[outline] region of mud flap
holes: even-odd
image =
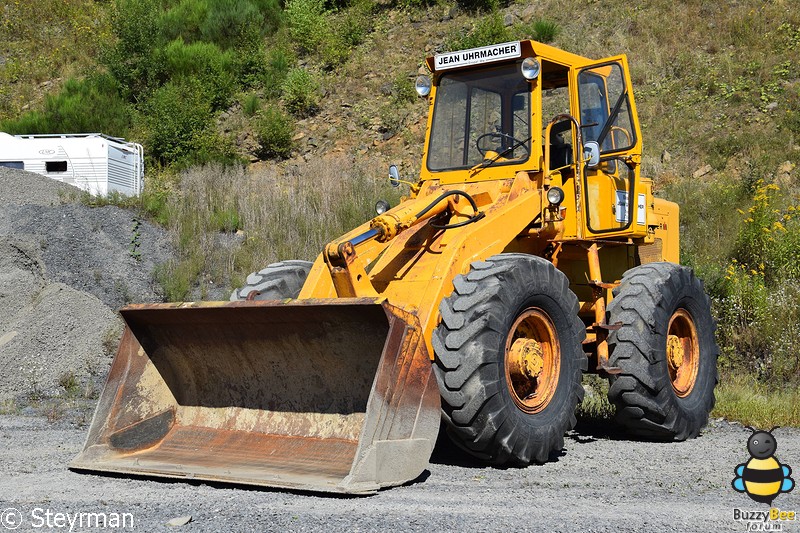
[[[401,484],[419,476],[427,466],[437,435],[440,415],[438,389],[416,315],[381,300],[363,299],[215,302],[129,306],[120,311],[127,325],[99,402],[83,452],[70,465],[72,469],[207,480],[283,488],[352,493],[372,493],[382,487]]]

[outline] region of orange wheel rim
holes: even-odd
[[[667,363],[672,386],[677,396],[682,398],[688,396],[691,392],[697,379],[699,364],[699,346],[695,324],[690,314],[685,309],[679,308],[671,317],[668,328],[667,341]]]
[[[511,328],[506,341],[504,366],[507,386],[513,400],[520,410],[532,414],[542,411],[551,402],[557,388],[560,370],[560,349],[555,328],[549,316],[540,308],[528,308],[518,317]]]

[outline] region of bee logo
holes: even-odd
[[[751,457],[747,462],[739,465],[735,468],[736,476],[732,482],[732,487],[738,492],[744,492],[753,500],[762,503],[771,504],[778,494],[792,491],[794,487],[794,481],[790,476],[792,470],[789,466],[781,464],[774,455],[777,448],[777,442],[772,433],[777,427],[772,428],[769,432],[761,431],[745,426],[753,432],[748,441],[747,447]]]

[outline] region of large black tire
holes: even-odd
[[[251,273],[247,278],[244,286],[234,290],[229,301],[245,300],[252,291],[256,291],[260,294],[255,296],[254,300],[278,300],[288,298],[296,298],[300,292],[312,266],[311,262],[299,260],[288,260],[269,265],[260,271]]]
[[[614,291],[614,298],[608,307],[609,323],[621,322],[623,326],[609,335],[610,366],[621,368],[621,373],[610,378],[609,399],[616,407],[616,419],[635,435],[658,440],[683,440],[696,437],[706,424],[715,401],[714,391],[717,381],[717,362],[718,350],[714,337],[715,324],[711,314],[710,300],[704,291],[702,283],[689,268],[672,263],[660,262],[635,267],[624,274],[621,284]]]
[[[454,279],[454,292],[440,304],[441,322],[433,332],[432,341],[435,354],[434,371],[438,381],[442,400],[442,415],[450,438],[459,446],[478,458],[497,464],[527,465],[533,462],[546,462],[552,452],[563,449],[564,433],[576,425],[575,408],[583,398],[582,373],[588,365],[582,347],[586,328],[578,316],[579,305],[565,275],[544,259],[523,254],[498,254],[483,262],[474,262],[469,272]],[[516,392],[521,381],[510,378],[509,349],[523,326],[530,318],[544,326],[549,319],[551,335],[524,334],[522,343],[533,337],[551,338],[553,342],[542,343],[544,367],[538,377],[523,383],[524,397]]]

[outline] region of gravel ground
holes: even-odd
[[[622,434],[582,422],[566,441],[565,449],[555,462],[521,469],[496,469],[474,461],[444,440],[439,443],[428,471],[415,482],[368,497],[355,498],[161,480],[80,474],[66,468],[83,447],[93,402],[64,395],[35,404],[2,402],[11,398],[30,399],[31,388],[50,396],[64,372],[73,371],[81,381],[105,375],[120,323],[114,311],[126,302],[155,301],[160,298],[151,281],[154,266],[170,257],[165,232],[135,220],[129,212],[114,207],[94,208],[63,202],[69,187],[36,175],[0,168],[0,383],[0,412],[11,411],[0,416],[0,526],[18,526],[17,531],[42,531],[48,518],[61,531],[90,531],[87,527],[71,527],[67,520],[79,513],[130,513],[137,531],[172,531],[169,520],[190,515],[192,522],[177,528],[187,531],[510,531],[747,531],[747,524],[733,520],[733,509],[766,510],[730,487],[735,466],[747,460],[746,442],[749,432],[738,425],[715,419],[700,438],[682,443],[652,443],[627,440]],[[787,465],[800,465],[800,429],[777,429],[778,458]],[[779,496],[774,504],[785,510],[800,511],[800,491]],[[784,524],[783,531],[800,530],[797,522]],[[142,258],[132,255],[132,240]]]
[[[0,503],[22,511],[25,526],[30,526],[36,508],[69,514],[96,512],[132,514],[136,531],[174,531],[165,524],[175,517],[192,516],[192,522],[178,529],[188,531],[441,531],[644,531],[648,532],[745,531],[745,524],[733,520],[733,509],[764,510],[768,508],[731,489],[735,466],[747,460],[746,441],[749,433],[740,426],[715,419],[700,438],[682,443],[633,442],[595,426],[580,426],[566,441],[566,448],[557,461],[521,469],[495,469],[472,461],[450,445],[439,443],[428,472],[411,484],[382,491],[375,496],[352,498],[190,483],[79,474],[68,470],[66,466],[82,447],[86,428],[77,428],[66,419],[52,424],[41,418],[0,415]],[[785,464],[800,465],[800,429],[779,429],[775,433],[778,443],[777,457]],[[780,495],[774,504],[782,509],[800,511],[800,491]],[[783,531],[800,531],[800,524],[789,523]]]
[[[54,394],[59,391],[59,380],[71,372],[81,385],[100,378],[107,372],[122,327],[115,310],[127,303],[161,301],[161,296],[153,281],[153,272],[158,264],[167,261],[171,253],[165,231],[136,219],[130,212],[112,206],[93,208],[80,204],[61,203],[78,189],[36,174],[0,167],[0,382],[0,402],[12,399]]]

